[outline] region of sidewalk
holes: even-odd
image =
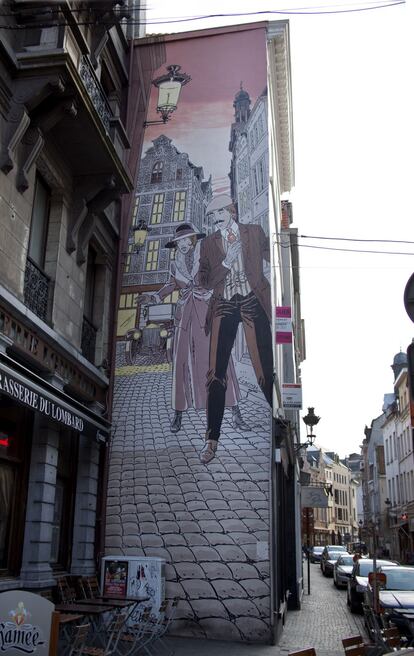
[[[362,616],[351,614],[346,605],[346,590],[336,590],[333,584],[332,578],[324,578],[318,564],[311,564],[310,575],[310,595],[307,594],[307,567],[304,561],[305,586],[302,607],[301,611],[289,611],[287,618],[278,646],[254,645],[216,641],[168,638],[169,647],[174,650],[176,656],[210,656],[213,651],[214,656],[286,656],[292,651],[312,646],[316,648],[317,656],[343,656],[342,638],[358,634],[365,636]]]

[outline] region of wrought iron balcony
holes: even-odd
[[[84,357],[92,363],[96,362],[95,361],[95,354],[96,338],[97,330],[93,324],[84,316],[82,326],[81,347],[81,351]]]
[[[81,59],[79,73],[88,94],[101,120],[107,134],[109,134],[110,126],[110,120],[113,116],[112,112],[105,93],[101,85],[87,56],[83,56]]]
[[[24,301],[26,306],[40,318],[45,321],[47,320],[50,278],[29,258],[27,258],[24,282]]]

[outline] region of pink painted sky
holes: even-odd
[[[228,177],[230,166],[230,154],[228,147],[231,125],[234,115],[233,101],[242,81],[244,89],[251,95],[251,108],[266,86],[266,34],[264,28],[252,29],[212,36],[189,38],[166,43],[167,55],[166,63],[154,75],[154,79],[166,71],[165,66],[171,64],[179,64],[182,70],[191,76],[191,81],[182,89],[178,107],[171,120],[165,125],[149,126],[146,130],[143,150],[143,154],[157,136],[164,134],[170,138],[179,151],[188,153],[191,161],[194,165],[203,167],[206,180],[212,174],[214,192],[228,191],[229,186]],[[148,121],[156,119],[157,88],[153,87],[151,94]]]

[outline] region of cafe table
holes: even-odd
[[[65,604],[58,604],[55,606],[55,610],[62,613],[79,615],[88,619],[91,625],[93,635],[99,639],[104,645],[104,640],[103,635],[106,629],[105,622],[103,618],[104,614],[110,612],[112,618],[115,607],[111,604],[107,604],[83,603],[76,601]]]
[[[147,602],[151,599],[148,595],[136,596],[127,596],[108,594],[104,594],[99,597],[88,600],[83,601],[103,602],[111,604],[132,604],[131,608],[127,614],[127,621],[132,619],[134,622],[138,621],[140,614],[136,612],[141,603]]]

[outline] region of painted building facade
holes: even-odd
[[[124,271],[118,318],[117,366],[113,410],[115,427],[112,438],[108,484],[106,555],[159,557],[165,560],[166,597],[180,599],[172,630],[181,635],[256,642],[272,642],[281,630],[289,599],[300,605],[300,566],[296,556],[296,526],[300,513],[296,505],[296,464],[291,445],[292,435],[280,431],[290,420],[280,402],[283,350],[274,340],[274,306],[282,304],[282,289],[292,282],[281,278],[282,254],[269,243],[281,226],[281,196],[293,186],[291,114],[288,23],[283,20],[271,26],[264,23],[165,37],[166,66],[178,65],[192,78],[182,90],[179,105],[168,122],[157,128],[149,121],[156,117],[157,93],[155,87],[150,98],[145,143],[136,178],[130,214],[130,232],[124,248]],[[289,114],[272,154],[267,129],[258,134],[257,122],[272,112],[275,133],[282,128],[268,103],[267,87],[273,102]],[[276,500],[283,490],[292,499],[281,514]],[[268,180],[273,170],[276,203],[269,204]],[[261,158],[265,166],[261,174],[264,188],[253,187]],[[136,247],[134,227],[143,231],[145,239]],[[276,442],[284,447],[280,462],[274,459]],[[284,176],[277,173],[273,163],[284,160]],[[267,55],[273,60],[272,73],[267,76]],[[136,42],[136,51],[154,41]],[[164,66],[154,73],[154,78],[166,71]],[[247,212],[240,209],[245,196]],[[291,298],[300,292],[297,284]],[[289,355],[300,352],[292,346]],[[279,80],[281,66],[284,85]]]

